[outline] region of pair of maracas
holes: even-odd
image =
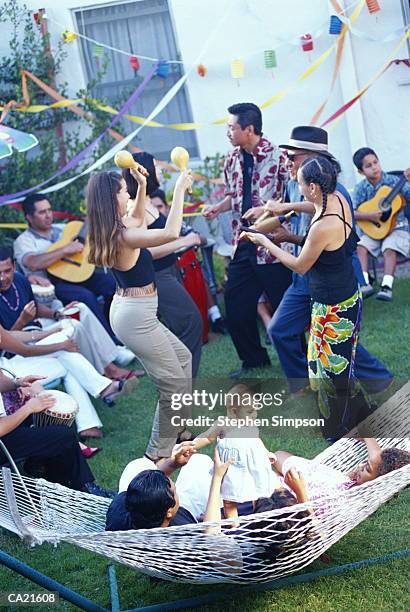
[[[187,169],[189,160],[189,154],[187,150],[183,147],[177,146],[171,152],[171,160],[174,165],[179,168],[181,172],[185,171]],[[114,161],[117,167],[124,169],[124,168],[135,169],[142,168],[134,159],[131,153],[125,150],[117,152],[114,158]]]

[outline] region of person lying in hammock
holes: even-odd
[[[339,470],[292,454],[286,451],[280,450],[270,455],[272,464],[278,473],[286,478],[287,473],[292,469],[303,475],[306,485],[306,492],[309,499],[314,500],[330,495],[335,492],[349,489],[354,486],[358,486],[373,480],[378,477],[410,464],[410,452],[395,447],[382,449],[375,438],[363,438],[362,440],[366,445],[368,453],[368,459],[354,468],[346,474]]]

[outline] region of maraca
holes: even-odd
[[[181,172],[187,169],[189,160],[189,153],[184,147],[176,146],[171,152],[171,160],[174,165],[181,170]]]
[[[145,168],[136,162],[130,152],[125,150],[121,150],[115,154],[114,161],[117,167],[124,169],[128,168],[129,169],[139,170],[143,175],[148,176],[148,173]]]

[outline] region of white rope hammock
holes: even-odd
[[[40,479],[32,479],[13,474],[5,467],[0,479],[0,525],[26,539],[32,544],[68,542],[100,554],[152,576],[175,581],[198,583],[226,582],[235,583],[262,582],[280,578],[302,569],[318,558],[321,554],[403,488],[410,484],[410,464],[365,484],[318,499],[310,503],[242,517],[234,535],[204,533],[211,523],[145,530],[114,532],[104,532],[106,512],[111,500],[80,492]],[[395,430],[401,438],[377,438],[382,447],[396,447],[410,451],[410,439],[408,435],[408,385],[366,420],[374,430],[388,432],[388,421],[393,418]],[[344,438],[317,456],[314,461],[346,472],[368,456],[365,445],[352,438]],[[231,522],[226,520],[213,524],[227,527]],[[314,516],[308,513],[306,508],[313,508]]]

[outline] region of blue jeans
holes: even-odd
[[[311,300],[308,285],[307,278],[294,273],[292,283],[285,293],[281,302],[273,316],[269,326],[269,334],[277,352],[284,374],[288,378],[291,391],[295,392],[308,385],[308,374],[307,359],[303,344],[303,334],[310,323],[311,311]],[[357,349],[355,363],[355,375],[369,392],[375,393],[384,389],[393,377],[392,373],[375,357],[371,354],[359,343]]]

